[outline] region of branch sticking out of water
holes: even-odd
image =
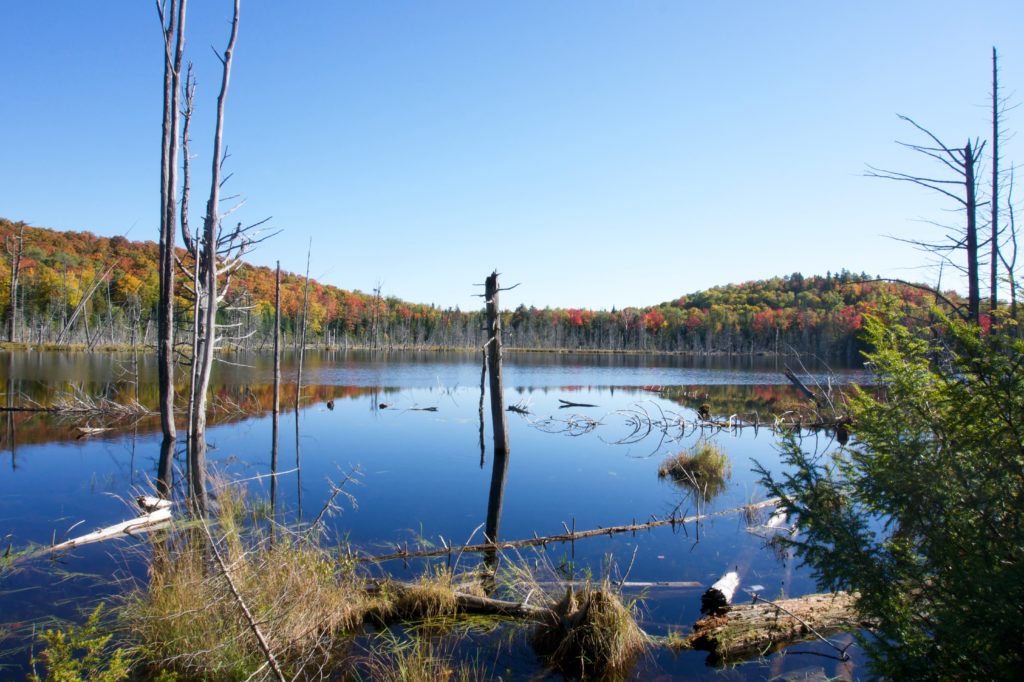
[[[777,497],[757,503],[715,512],[681,517],[673,515],[667,518],[652,517],[648,522],[620,525],[579,531],[568,530],[564,533],[510,541],[489,542],[459,547],[450,545],[425,549],[398,548],[392,553],[368,556],[354,556],[355,560],[361,562],[380,562],[392,560],[454,555],[464,553],[479,553],[546,545],[558,542],[574,542],[582,539],[648,530],[656,527],[670,525],[674,527],[704,520],[709,518],[737,514],[749,509],[755,509],[777,505],[780,501]]]

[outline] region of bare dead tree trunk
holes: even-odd
[[[16,336],[17,300],[22,254],[23,255],[25,223],[20,221],[14,225],[17,232],[9,236],[7,240],[6,249],[11,258],[11,274],[9,299],[8,342],[14,343]]]
[[[165,12],[165,1],[157,4],[159,16],[163,30],[164,54],[164,85],[161,166],[161,207],[159,253],[158,350],[159,399],[163,439],[173,442],[177,436],[174,420],[173,337],[175,213],[176,207],[180,72],[185,40],[185,24],[187,0],[171,0],[169,17]]]
[[[205,514],[207,508],[206,475],[206,445],[205,433],[207,418],[207,398],[217,338],[216,317],[218,302],[218,256],[220,217],[219,212],[225,103],[229,86],[231,68],[238,31],[240,0],[235,0],[229,43],[222,56],[218,55],[222,64],[222,80],[217,102],[215,131],[212,157],[211,186],[204,223],[202,243],[203,249],[200,260],[200,275],[203,302],[201,315],[203,327],[197,356],[193,360],[198,366],[195,384],[192,388],[195,405],[190,437],[193,443],[190,453],[190,496],[195,512]]]
[[[298,348],[298,361],[295,396],[296,420],[298,423],[298,413],[300,402],[301,387],[306,331],[306,323],[308,307],[309,272],[311,253],[311,238],[310,240],[307,255],[307,264],[305,276],[304,289],[302,318],[300,329]]]
[[[490,398],[494,449],[485,532],[488,542],[496,542],[499,534],[500,520],[505,482],[507,477],[509,445],[503,394],[501,330],[498,273],[494,271],[485,281],[485,294],[488,340],[485,347],[488,366]]]
[[[1010,242],[1010,256],[1008,260],[1000,249],[1000,257],[1008,274],[1011,296],[1011,304],[1010,313],[1011,319],[1017,320],[1017,287],[1015,273],[1018,254],[1018,243],[1013,202],[1014,173],[1011,168],[1007,204],[1009,222]]]
[[[190,146],[190,132],[193,110],[193,102],[195,83],[190,62],[187,70],[185,89],[185,103],[182,114],[184,120],[181,141],[183,157],[183,177],[181,201],[180,223],[183,241],[193,260],[191,272],[187,272],[191,281],[193,324],[191,344],[189,390],[187,411],[186,452],[191,453],[193,447],[192,430],[196,405],[194,388],[197,382],[199,343],[203,330],[201,315],[200,249],[190,230],[189,209],[191,181]]]
[[[306,327],[306,321],[308,310],[309,271],[311,254],[311,238],[310,240],[307,255],[307,264],[305,276],[302,319],[299,336],[298,361],[295,395],[295,451],[297,490],[297,502],[299,519],[301,520],[302,511],[301,498],[301,471],[300,448],[300,404],[305,341]]]
[[[990,223],[991,245],[990,268],[990,298],[989,305],[990,311],[994,312],[997,307],[999,250],[999,114],[997,53],[995,46],[992,50],[992,168],[990,207],[991,214]]]
[[[487,347],[486,343],[482,350],[482,360],[480,384],[480,395],[478,412],[479,420],[479,442],[481,458],[480,461],[480,468],[483,469],[485,462],[485,438],[484,405],[488,358]]]
[[[281,372],[280,359],[280,328],[281,306],[281,276],[280,261],[277,261],[276,274],[275,301],[274,334],[274,363],[272,422],[271,491],[271,503],[272,517],[276,518],[277,469],[278,465],[279,439],[280,393]]]
[[[985,143],[968,140],[964,148],[950,148],[932,133],[908,117],[899,116],[929,137],[935,146],[899,143],[908,148],[937,160],[957,176],[951,179],[917,176],[869,166],[868,176],[913,183],[939,193],[959,203],[966,213],[966,225],[961,236],[951,234],[951,242],[935,243],[907,240],[912,244],[927,251],[940,255],[967,275],[968,281],[968,302],[966,318],[977,324],[980,318],[979,253],[976,218],[977,208],[977,188],[976,171]],[[962,248],[966,253],[966,266],[958,266],[945,254]],[[956,194],[960,187],[964,195]]]
[[[502,348],[500,310],[498,296],[500,289],[498,285],[498,272],[493,272],[485,281],[485,294],[488,337],[488,362],[490,397],[495,456],[507,454],[509,450],[507,426],[505,418],[502,373]]]
[[[966,233],[967,268],[968,272],[968,316],[971,321],[978,323],[980,319],[980,303],[979,264],[978,260],[979,250],[977,235],[976,213],[977,209],[975,167],[977,156],[973,153],[970,141],[968,141],[963,152],[966,199],[965,207],[967,220]]]

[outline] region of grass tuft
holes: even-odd
[[[679,485],[697,492],[707,501],[724,491],[732,472],[729,458],[722,449],[715,444],[707,441],[702,441],[688,451],[683,451],[666,459],[658,468],[658,478],[669,478]]]
[[[212,529],[235,584],[280,662],[294,675],[319,668],[341,657],[351,632],[362,624],[365,613],[375,606],[374,598],[367,595],[353,567],[333,553],[300,536],[286,534],[273,541],[242,529],[242,498],[229,487],[219,495],[218,525]],[[154,542],[149,586],[132,594],[121,609],[122,620],[138,641],[142,657],[153,668],[176,672],[188,679],[244,679],[265,664],[265,659],[224,578],[212,560],[210,548],[202,532],[188,529]]]
[[[611,589],[609,582],[603,582],[599,589],[588,583],[577,592],[571,586],[560,601],[552,606],[552,617],[538,626],[533,637],[534,646],[553,668],[567,675],[614,679],[626,677],[637,657],[647,647],[647,638],[635,621],[632,605],[627,607]]]

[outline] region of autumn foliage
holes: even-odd
[[[909,322],[926,319],[932,299],[925,291],[901,285],[874,281],[868,275],[845,272],[805,277],[798,273],[764,280],[716,287],[653,306],[614,310],[558,309],[521,306],[502,313],[507,345],[520,348],[745,353],[798,351],[856,359],[864,314],[876,309],[885,295],[897,298]],[[91,286],[110,269],[83,311],[70,339],[116,343],[152,343],[158,289],[156,244],[74,231],[65,232],[27,227],[17,310],[24,341],[53,341]],[[404,301],[310,282],[307,333],[311,342],[341,347],[376,344],[386,347],[475,348],[483,343],[483,313]],[[248,335],[247,347],[266,347],[272,334],[275,277],[268,267],[246,266],[235,276],[224,317]],[[284,272],[282,288],[283,329],[288,340],[293,337],[302,313],[302,275]],[[11,313],[8,284],[10,267],[0,273],[0,307],[6,320]],[[177,298],[178,318],[186,329],[192,312],[183,292]],[[13,222],[0,218],[0,239],[6,239],[14,230]]]

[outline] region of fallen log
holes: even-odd
[[[354,555],[353,560],[360,562],[382,562],[391,560],[460,555],[466,553],[481,553],[546,545],[551,543],[572,542],[582,539],[648,530],[657,527],[683,525],[716,517],[729,515],[776,505],[781,501],[778,497],[757,503],[720,511],[683,517],[654,518],[646,522],[599,528],[580,531],[571,530],[566,526],[566,533],[510,541],[488,542],[471,545],[457,546],[442,543],[442,547],[423,549],[398,548],[391,553],[376,555]]]
[[[714,615],[724,612],[732,602],[735,592],[739,585],[740,579],[737,571],[730,571],[724,575],[709,588],[701,597],[701,614]]]
[[[168,527],[172,521],[171,501],[149,496],[141,496],[136,500],[144,513],[138,517],[105,527],[92,532],[43,549],[38,555],[73,549],[80,546],[123,536],[130,536],[136,533],[149,532]]]
[[[713,663],[732,663],[780,649],[796,642],[817,638],[824,639],[824,635],[838,632],[855,630],[868,625],[857,613],[854,596],[844,591],[833,594],[813,594],[802,597],[770,602],[756,598],[753,603],[731,606],[716,615],[709,615],[697,621],[692,634],[687,637],[683,648],[691,648],[710,652]]]

